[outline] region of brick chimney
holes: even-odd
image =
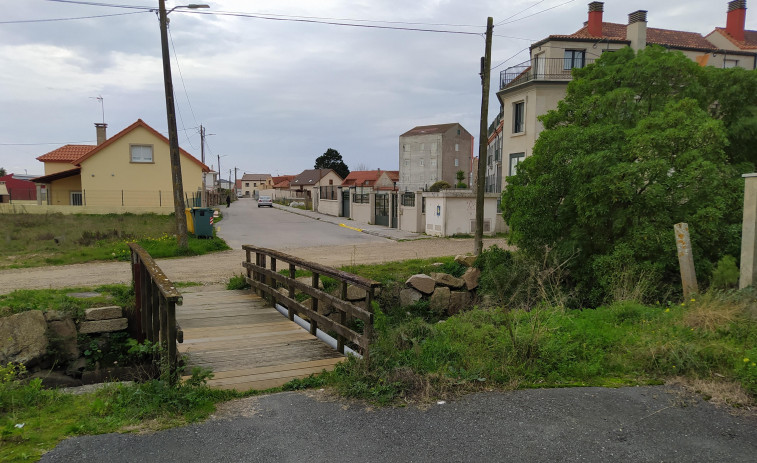
[[[626,34],[626,39],[631,42],[630,46],[634,51],[638,51],[646,47],[647,29],[647,10],[638,10],[628,15],[628,22]]]
[[[746,0],[733,0],[728,3],[728,8],[726,30],[727,33],[738,41],[743,41],[744,37],[746,12]]]
[[[596,1],[589,3],[588,22],[588,31],[591,36],[598,37],[602,37],[603,9],[603,2]]]
[[[106,136],[106,132],[107,124],[105,123],[95,123],[97,139],[97,144],[98,146],[105,142],[107,138]]]

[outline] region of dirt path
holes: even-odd
[[[473,249],[473,239],[453,239],[437,238],[398,242],[394,241],[357,246],[350,245],[325,246],[288,249],[283,251],[301,258],[334,267],[352,264],[366,264],[471,253]],[[106,262],[23,269],[0,270],[0,295],[19,289],[40,289],[85,286],[89,287],[117,283],[128,283],[132,280],[128,262]],[[158,264],[170,279],[177,282],[196,282],[204,284],[226,283],[230,277],[242,272],[241,263],[244,259],[244,253],[240,249],[201,256],[177,259],[159,259]],[[484,244],[485,248],[495,244],[501,247],[506,247],[505,239],[485,239]]]

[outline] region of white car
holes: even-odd
[[[272,201],[272,200],[270,196],[260,196],[258,199],[258,206],[259,208],[265,206],[273,208]]]

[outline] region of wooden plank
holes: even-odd
[[[216,376],[207,383],[213,388],[262,389],[279,386],[293,379],[330,369],[344,357],[283,316],[251,291],[214,291],[188,294],[184,297],[184,305],[176,308],[177,321],[181,323],[184,333],[184,343],[179,346],[180,353],[187,355],[188,371],[197,366],[210,368]],[[258,275],[262,280],[265,275]]]

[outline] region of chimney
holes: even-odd
[[[97,140],[97,144],[98,146],[105,142],[107,138],[106,136],[106,132],[107,124],[105,123],[95,123],[96,129]]]
[[[589,3],[588,22],[588,31],[591,36],[596,37],[602,37],[603,9],[603,2],[596,1]]]
[[[628,22],[626,34],[626,39],[631,42],[630,46],[634,51],[638,51],[646,47],[647,29],[647,10],[638,10],[628,15]]]
[[[735,39],[742,42],[744,38],[746,11],[746,0],[735,0],[728,3],[728,10],[727,17],[726,32]]]

